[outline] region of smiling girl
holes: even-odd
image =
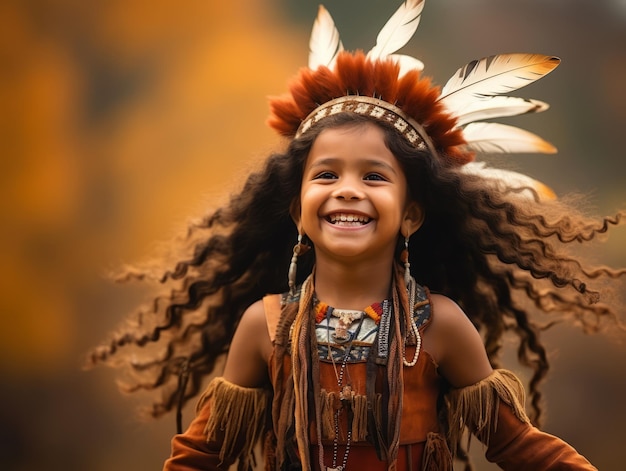
[[[550,144],[521,130],[470,126],[477,119],[544,110],[539,102],[489,94],[482,84],[498,90],[518,88],[557,67],[557,58],[534,55],[498,56],[468,64],[441,91],[419,76],[417,60],[393,55],[415,32],[424,1],[406,1],[382,30],[377,46],[368,54],[343,52],[328,13],[322,8],[313,33],[310,68],[301,71],[287,96],[273,99],[270,125],[291,139],[286,152],[270,156],[261,172],[251,174],[241,192],[192,229],[193,255],[165,274],[162,282],[173,285],[171,294],[154,302],[157,327],[144,328],[145,316],[92,355],[93,362],[109,361],[122,345],[162,345],[162,353],[146,362],[128,361],[132,368],[151,379],[137,386],[164,391],[152,413],[157,417],[196,396],[222,354],[228,353],[223,373],[208,384],[189,429],[175,436],[165,470],[225,469],[238,460],[240,469],[252,468],[255,444],[262,442],[266,469],[452,470],[454,458],[467,459],[460,438],[467,429],[486,445],[486,457],[506,469],[596,469],[564,441],[536,429],[541,410],[538,384],[548,370],[547,358],[532,311],[579,321],[589,327],[602,317],[617,323],[613,309],[600,303],[591,285],[623,275],[624,271],[586,265],[567,251],[571,242],[589,242],[623,217],[588,219],[564,201],[555,200],[544,186],[523,176],[472,165],[473,150],[518,150],[521,137],[527,150],[552,151]],[[520,363],[531,368],[530,393],[533,421],[525,414],[523,385],[511,372],[497,368],[500,343],[505,332],[517,338]]]

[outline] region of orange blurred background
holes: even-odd
[[[182,1],[150,1],[6,0],[0,4],[0,200],[2,223],[0,234],[0,314],[3,327],[0,331],[0,470],[69,470],[160,469],[175,427],[173,415],[155,422],[140,423],[134,414],[140,398],[126,398],[117,393],[113,370],[80,371],[84,353],[114,329],[144,294],[139,288],[114,286],[101,276],[110,268],[144,259],[241,181],[246,170],[282,144],[265,125],[268,95],[285,92],[287,80],[307,60],[308,39],[318,2],[306,0]],[[509,0],[429,0],[417,33],[405,51],[425,61],[427,73],[440,85],[468,60],[502,52],[536,52],[559,55],[564,62],[553,74],[519,94],[548,101],[553,107],[542,115],[509,120],[552,141],[560,149],[558,156],[510,156],[503,160],[549,184],[558,194],[583,191],[597,214],[610,214],[626,204],[624,129],[626,122],[626,4],[619,0]],[[545,429],[568,440],[603,470],[623,469],[626,457],[624,424],[626,420],[626,346],[603,336],[586,336],[564,325],[546,334],[554,370],[545,385],[548,413]],[[346,49],[370,48],[378,30],[400,2],[330,0],[325,3],[339,27]],[[620,227],[594,255],[597,260],[616,266],[626,266],[626,231]]]

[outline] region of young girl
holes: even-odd
[[[539,385],[549,367],[533,311],[549,314],[546,324],[557,318],[574,319],[591,330],[602,317],[618,323],[614,310],[598,302],[599,292],[591,285],[620,276],[625,272],[586,265],[567,250],[571,243],[592,241],[622,217],[591,220],[529,178],[472,164],[473,151],[553,151],[544,140],[517,129],[475,122],[494,117],[543,110],[546,104],[500,95],[549,73],[558,63],[557,58],[534,55],[497,56],[469,63],[440,91],[419,77],[418,60],[392,54],[414,34],[424,1],[406,1],[384,27],[370,54],[344,52],[329,14],[321,8],[312,36],[310,65],[292,83],[290,95],[272,100],[271,126],[291,139],[286,152],[270,156],[261,170],[250,175],[242,191],[188,232],[193,254],[161,278],[172,290],[154,301],[152,313],[140,313],[134,323],[92,354],[92,363],[114,361],[121,346],[158,347],[153,359],[141,362],[129,356],[128,362],[141,378],[133,388],[162,390],[162,399],[155,403],[152,414],[157,417],[197,396],[222,354],[228,352],[223,374],[207,384],[190,427],[174,437],[166,470],[225,469],[239,459],[239,469],[250,469],[255,462],[253,447],[261,442],[266,469],[452,470],[453,457],[467,460],[461,438],[466,428],[486,445],[486,458],[506,469],[596,469],[568,444],[535,428],[541,412]],[[530,393],[533,423],[525,413],[523,385],[512,373],[497,367],[502,338],[508,333],[517,338],[519,362],[531,368]]]

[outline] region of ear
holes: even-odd
[[[289,212],[292,219],[297,227],[299,232],[300,232],[301,209],[300,200],[299,198],[294,198],[289,207]]]
[[[404,237],[409,237],[419,229],[422,225],[424,221],[425,214],[422,208],[418,203],[414,201],[410,201],[407,206],[405,210],[404,218],[402,222],[401,228],[401,232]]]

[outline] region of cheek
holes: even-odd
[[[396,192],[391,192],[384,195],[381,195],[379,199],[379,206],[386,208],[387,211],[391,211],[395,214],[400,214],[404,212],[406,205],[406,199],[402,193]]]
[[[300,215],[302,224],[310,224],[313,219],[317,219],[317,215],[319,210],[319,198],[317,198],[315,192],[309,191],[302,193],[300,200]]]
[[[381,203],[380,208],[381,212],[384,212],[390,225],[399,230],[404,218],[406,202],[406,200],[403,195],[396,194],[392,195],[387,195]]]
[[[300,200],[301,206],[303,211],[317,210],[319,206],[323,201],[326,195],[326,188],[322,185],[308,185],[303,187],[300,196]]]

